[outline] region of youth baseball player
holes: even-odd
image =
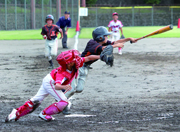
[[[64,36],[62,40],[62,44],[63,48],[68,48],[67,45],[67,36],[68,30],[71,26],[71,22],[70,13],[69,11],[65,11],[64,16],[60,17],[57,23],[55,24],[58,25],[63,31],[63,36]],[[65,29],[66,26],[66,31]]]
[[[111,40],[112,41],[116,41],[120,39],[120,35],[119,30],[121,31],[121,38],[124,38],[123,31],[122,29],[123,25],[119,19],[118,21],[118,14],[119,13],[115,12],[112,14],[113,20],[110,21],[108,25],[109,29],[107,30],[112,31]],[[122,54],[122,50],[119,46],[118,51],[118,52],[121,56]]]
[[[63,34],[61,29],[56,25],[52,24],[54,23],[54,18],[53,16],[49,14],[49,15],[46,16],[45,22],[47,23],[46,25],[42,27],[42,30],[41,35],[43,35],[43,38],[46,39],[45,46],[45,57],[47,57],[50,64],[51,65],[47,68],[49,69],[53,69],[54,67],[52,60],[52,56],[57,56],[58,46],[58,41],[57,36],[60,31],[61,36],[60,39],[63,38]]]
[[[61,54],[57,56],[57,60],[60,65],[61,66],[55,69],[54,69],[48,74],[44,77],[42,84],[36,95],[29,100],[25,102],[26,103],[16,109],[13,109],[11,113],[6,118],[5,122],[8,122],[14,120],[16,121],[21,117],[30,113],[34,111],[49,94],[54,97],[54,98],[57,102],[54,103],[40,112],[39,117],[46,121],[50,121],[55,119],[50,115],[52,115],[57,114],[63,111],[63,110],[68,104],[68,100],[64,94],[65,93],[70,90],[71,90],[71,86],[69,85],[74,78],[77,78],[79,68],[82,67],[84,62],[92,61],[100,58],[100,56],[99,55],[95,55],[84,57],[80,57],[80,53],[76,50],[70,50],[68,51],[62,52]],[[66,90],[63,93],[62,90]]]
[[[137,41],[133,38],[127,38],[118,40],[113,42],[109,41],[107,36],[111,34],[113,32],[108,32],[107,28],[102,26],[100,26],[95,29],[92,34],[93,38],[87,44],[84,50],[81,55],[81,57],[85,57],[91,55],[100,55],[102,51],[106,48],[107,45],[111,45],[114,47],[112,48],[121,47],[121,49],[124,45],[123,44],[128,41],[136,42]],[[79,74],[78,78],[73,80],[71,84],[72,88],[71,90],[65,93],[66,97],[69,98],[75,93],[79,93],[83,91],[86,79],[87,76],[89,71],[90,65],[98,60],[97,58],[97,60],[89,61],[90,62],[85,62],[83,66],[79,69]],[[63,114],[70,114],[69,110],[68,112],[68,107],[65,107],[67,108],[63,110]]]

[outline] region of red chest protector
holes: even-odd
[[[71,83],[74,78],[77,78],[78,74],[78,71],[74,69],[72,72],[73,73],[70,73],[64,69],[60,66],[61,67],[59,67],[55,69],[51,71],[53,72],[50,73],[54,81],[55,80],[56,82],[56,77],[58,76],[62,76],[62,78],[66,77],[66,79],[62,84],[62,85],[66,85]]]

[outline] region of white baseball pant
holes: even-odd
[[[48,57],[48,60],[51,60],[53,58],[50,56],[56,56],[57,55],[58,45],[58,39],[57,38],[53,40],[50,40],[46,39],[45,46],[45,57]]]

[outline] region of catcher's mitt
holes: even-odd
[[[113,52],[113,46],[112,45],[108,45],[101,53],[100,55],[100,59],[105,62],[106,62],[106,64],[111,66],[112,68],[114,59]]]
[[[125,36],[123,35],[121,35],[120,39],[125,39]]]

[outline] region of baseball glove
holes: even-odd
[[[106,62],[106,64],[111,66],[112,68],[114,60],[113,51],[113,46],[112,45],[108,45],[101,53],[100,55],[100,59],[105,62]]]
[[[126,37],[123,35],[121,35],[120,39],[124,39]]]

